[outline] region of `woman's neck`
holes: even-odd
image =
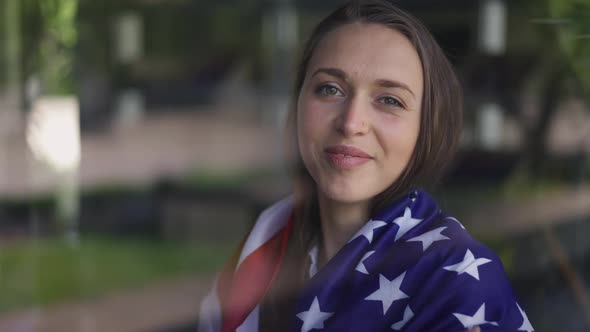
[[[319,196],[319,205],[322,235],[318,265],[322,266],[334,256],[350,239],[367,221],[369,217],[369,206],[368,202],[347,203],[336,202],[320,195]]]

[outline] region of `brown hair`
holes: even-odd
[[[316,26],[304,47],[302,56],[297,69],[292,103],[287,123],[289,157],[294,158],[293,163],[296,180],[295,190],[297,199],[296,214],[297,224],[293,248],[299,258],[306,257],[310,242],[320,232],[316,190],[314,182],[302,162],[297,144],[297,130],[296,125],[297,99],[303,84],[310,60],[317,46],[328,33],[346,24],[357,23],[379,24],[395,30],[403,34],[416,49],[422,64],[424,83],[420,127],[416,146],[408,164],[395,182],[387,189],[372,200],[371,207],[371,215],[416,188],[432,186],[436,183],[453,157],[459,139],[462,126],[462,94],[460,85],[451,65],[427,28],[416,19],[394,5],[392,1],[382,0],[352,0],[326,17]],[[306,271],[306,268],[294,268],[294,270]]]

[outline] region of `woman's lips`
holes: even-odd
[[[370,155],[363,151],[357,148],[349,146],[341,145],[336,146],[332,146],[325,149],[326,156],[331,165],[337,169],[346,170],[352,169],[364,164],[373,159]]]

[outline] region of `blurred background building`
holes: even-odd
[[[0,295],[0,331],[117,331],[150,332],[195,330],[200,299],[211,280],[263,207],[289,193],[291,184],[283,159],[284,120],[288,109],[295,65],[302,42],[316,22],[344,1],[278,0],[0,0]],[[434,195],[476,235],[499,253],[536,331],[588,331],[590,327],[590,281],[588,228],[590,224],[590,111],[588,100],[590,85],[590,0],[400,0],[395,2],[422,20],[434,34],[457,69],[465,94],[465,127],[460,153],[447,178]]]

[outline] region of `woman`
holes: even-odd
[[[213,291],[202,304],[200,331],[459,331],[478,326],[484,331],[534,331],[517,302],[500,261],[491,251],[471,238],[458,221],[442,212],[431,197],[421,189],[435,181],[451,158],[460,134],[462,110],[460,88],[453,70],[437,44],[424,26],[386,0],[351,1],[327,17],[316,27],[304,50],[295,85],[295,97],[288,124],[293,137],[292,152],[296,166],[297,182],[295,195],[279,202],[262,213],[237,256],[220,276]]]

